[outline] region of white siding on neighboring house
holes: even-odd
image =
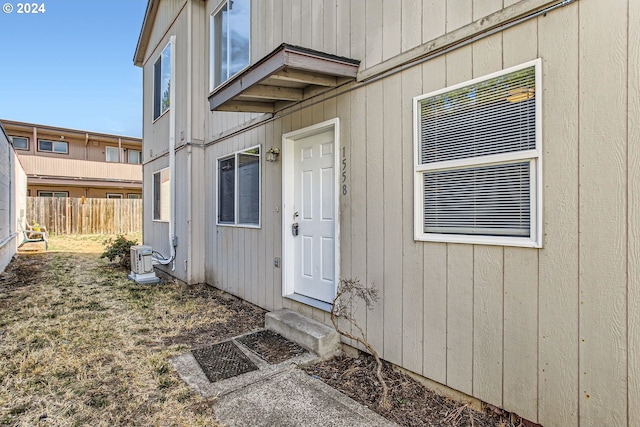
[[[4,130],[0,124],[0,273],[2,273],[16,252],[19,226],[19,221],[23,220],[26,204],[26,176]]]

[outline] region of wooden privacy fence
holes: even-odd
[[[142,231],[142,199],[110,199],[88,198],[83,201],[81,198],[57,197],[27,197],[27,215],[26,220],[31,223],[36,222],[47,227],[48,233],[57,235],[66,234],[122,234]]]

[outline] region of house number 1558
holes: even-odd
[[[341,160],[342,168],[341,176],[342,184],[342,193],[343,195],[347,195],[347,191],[346,178],[347,180],[346,172],[347,166],[346,151],[346,147],[343,147],[342,152],[342,162]]]

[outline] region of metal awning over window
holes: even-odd
[[[278,48],[255,64],[235,76],[213,91],[209,97],[211,111],[260,112],[272,113],[334,88],[351,80],[355,80],[360,61],[328,54],[282,43]]]

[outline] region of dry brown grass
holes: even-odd
[[[103,242],[109,238],[115,238],[117,235],[93,234],[87,234],[83,235],[73,235],[49,236],[49,247],[48,252],[83,253],[102,253],[104,249]],[[26,244],[20,248],[20,253],[25,253],[44,252],[45,248],[44,243],[40,242]],[[134,233],[124,234],[127,239],[136,241],[139,245],[142,242],[141,233]]]
[[[210,402],[200,397],[181,381],[167,358],[186,351],[188,344],[166,345],[176,336],[188,335],[190,331],[208,329],[223,325],[238,314],[206,296],[206,291],[194,294],[193,290],[177,283],[141,286],[127,280],[125,271],[114,269],[94,254],[49,252],[20,255],[0,278],[0,425],[27,426],[46,419],[47,425],[66,426],[127,426],[131,425],[158,426],[205,426],[217,425]],[[83,246],[86,253],[89,239],[72,242],[73,238],[54,238],[53,247]],[[249,322],[247,329],[256,328]]]

